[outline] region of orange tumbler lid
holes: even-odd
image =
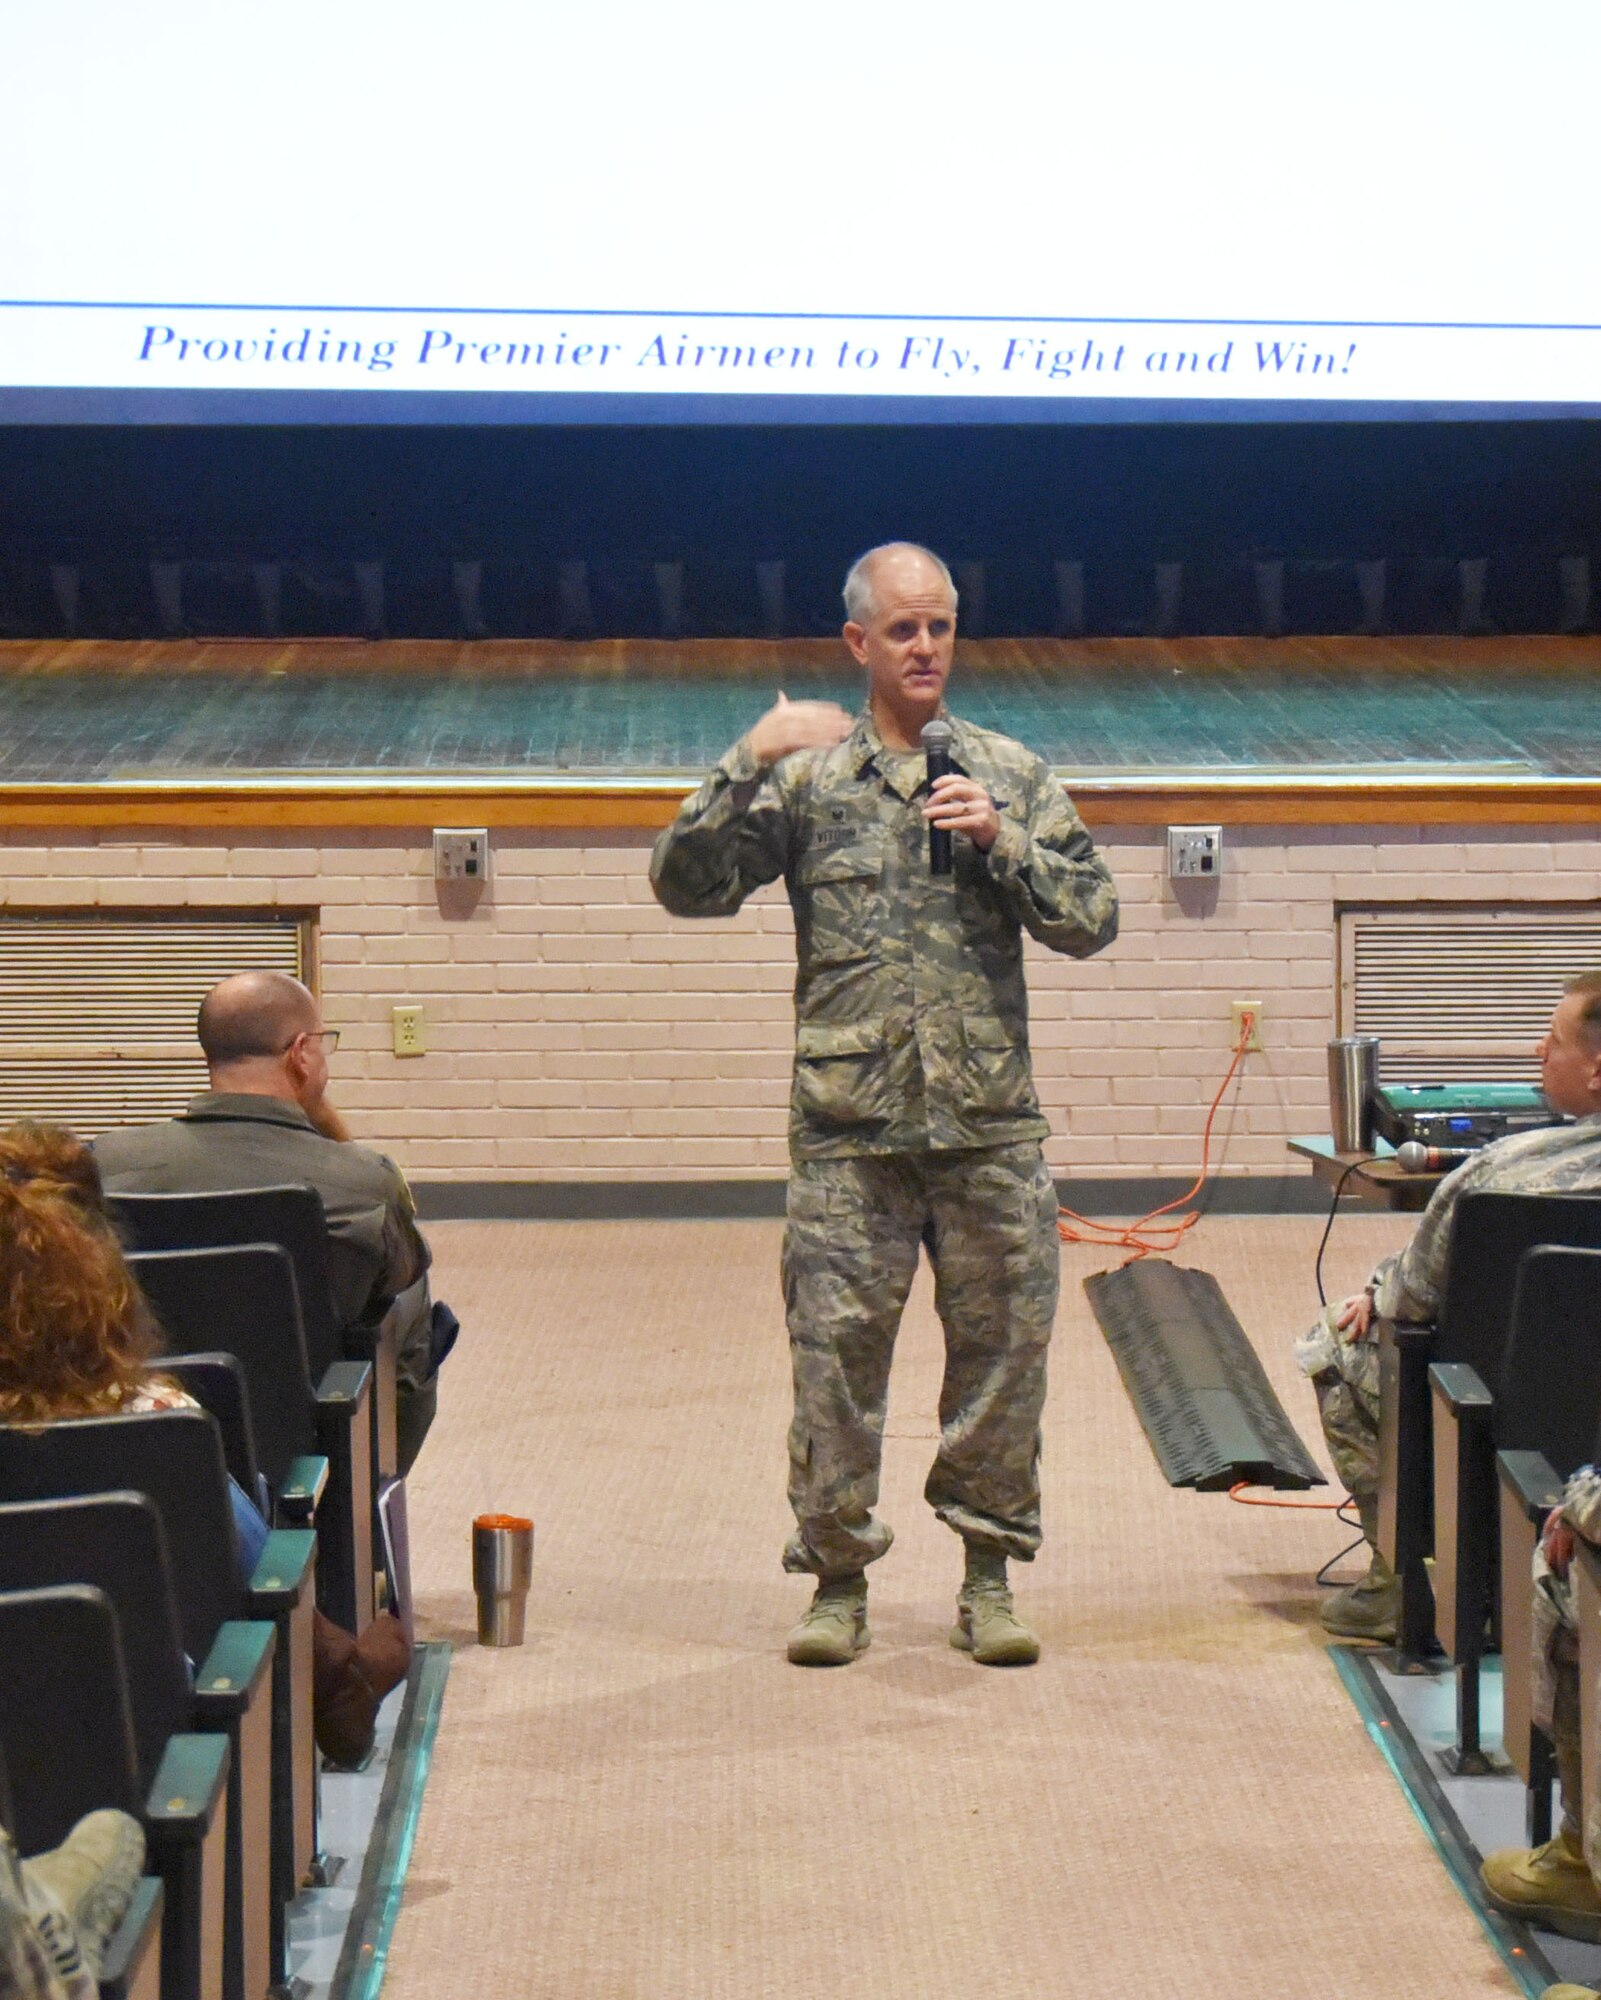
[[[475,1529],[480,1528],[491,1530],[507,1530],[532,1529],[534,1523],[529,1518],[506,1514],[486,1514],[475,1517],[473,1524]]]

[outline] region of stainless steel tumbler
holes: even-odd
[[[526,1603],[531,1581],[534,1529],[532,1519],[502,1514],[485,1514],[474,1519],[472,1533],[473,1582],[477,1601],[478,1638],[481,1645],[500,1647],[523,1644]]]
[[[1372,1036],[1349,1036],[1331,1040],[1327,1046],[1330,1105],[1330,1127],[1335,1151],[1344,1153],[1372,1151],[1374,1136],[1372,1098],[1378,1083],[1379,1039]]]

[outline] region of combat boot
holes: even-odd
[[[951,1645],[972,1654],[977,1663],[995,1666],[1033,1664],[1040,1656],[1040,1643],[1036,1634],[1017,1617],[1008,1583],[1006,1558],[1000,1551],[986,1545],[966,1544],[966,1571],[958,1599],[958,1619],[950,1634]]]
[[[1489,1901],[1504,1914],[1586,1942],[1601,1942],[1601,1899],[1577,1841],[1564,1832],[1535,1849],[1504,1849],[1489,1854],[1481,1865],[1481,1879]]]
[[[30,1913],[64,1984],[86,1970],[90,1981],[98,1980],[105,1948],[126,1915],[145,1860],[146,1842],[140,1823],[121,1811],[100,1808],[79,1819],[58,1847],[22,1863],[22,1877]]]
[[[1357,1501],[1362,1531],[1371,1549],[1367,1574],[1355,1584],[1332,1593],[1320,1608],[1320,1619],[1325,1629],[1333,1636],[1389,1643],[1395,1640],[1400,1609],[1400,1580],[1377,1547],[1377,1499],[1373,1498]]]
[[[867,1579],[860,1571],[850,1576],[819,1580],[811,1605],[787,1637],[787,1658],[792,1663],[807,1666],[837,1666],[848,1664],[871,1643],[866,1621]]]

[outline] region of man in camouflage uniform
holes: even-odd
[[[1601,1870],[1601,1824],[1580,1825],[1581,1759],[1579,1652],[1573,1590],[1569,1575],[1576,1537],[1601,1548],[1601,1469],[1585,1465],[1567,1483],[1562,1504],[1549,1516],[1533,1568],[1534,1719],[1553,1739],[1562,1797],[1562,1824],[1555,1838],[1536,1849],[1503,1849],[1486,1857],[1480,1872],[1490,1901],[1505,1913],[1592,1942],[1601,1942],[1601,1896],[1595,1877]],[[1548,1038],[1545,1087],[1553,1102],[1578,1118],[1567,1134],[1575,1149],[1589,1146],[1592,1166],[1588,1182],[1563,1181],[1564,1187],[1601,1185],[1601,972],[1571,981]],[[1567,1997],[1588,1994],[1589,1988],[1551,1989]],[[1590,1755],[1601,1755],[1601,1745],[1591,1745]]]
[[[1376,1547],[1379,1416],[1377,1322],[1432,1325],[1442,1303],[1457,1202],[1468,1192],[1555,1193],[1601,1190],[1601,985],[1601,974],[1585,974],[1571,981],[1539,1048],[1544,1092],[1553,1108],[1575,1118],[1577,1123],[1513,1135],[1486,1147],[1438,1185],[1406,1250],[1379,1263],[1365,1291],[1329,1307],[1296,1346],[1297,1362],[1312,1381],[1333,1464],[1356,1504],[1371,1554],[1368,1572],[1356,1585],[1333,1594],[1320,1613],[1325,1627],[1336,1636],[1393,1640],[1399,1603],[1399,1581]]]
[[[1030,1073],[1021,932],[1074,957],[1099,951],[1116,935],[1116,894],[1107,869],[1047,764],[1011,739],[955,720],[950,772],[929,788],[919,731],[941,712],[956,632],[956,595],[946,567],[925,549],[894,543],[863,556],[847,577],[845,642],[868,675],[868,706],[853,720],[834,704],[778,702],[723,759],[655,845],[650,876],[659,901],[677,916],[727,916],[756,888],[783,875],[794,913],[798,964],[787,1227],[781,1267],[796,1389],[788,1487],[798,1526],[783,1555],[785,1569],[818,1578],[815,1600],[788,1642],[796,1664],[843,1665],[867,1645],[865,1567],[889,1549],[892,1530],[874,1516],[892,1343],[922,1246],[929,1252],[946,1342],[940,1442],[925,1497],[967,1546],[954,1642],[986,1665],[1034,1661],[1039,1641],[1014,1614],[1006,1558],[1032,1559],[1040,1540],[1037,1466],[1046,1354],[1058,1292],[1057,1199],[1039,1144],[1046,1131]],[[956,834],[953,873],[930,874],[929,826]]]

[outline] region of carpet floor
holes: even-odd
[[[1045,1550],[1014,1579],[1047,1650],[1033,1670],[982,1670],[947,1644],[960,1547],[920,1500],[934,1434],[941,1345],[925,1271],[906,1313],[892,1394],[882,1508],[899,1539],[872,1576],[872,1649],[844,1671],[792,1669],[781,1648],[808,1586],[781,1573],[788,1373],[777,1284],[776,1223],[444,1223],[433,1228],[439,1285],[465,1324],[410,1504],[423,1634],[458,1646],[386,1982],[389,2000],[484,1993],[586,2000],[757,2000],[757,1996],[1170,1996],[1182,2000],[1468,2000],[1515,1991],[1343,1693],[1321,1639],[1312,1572],[1350,1538],[1329,1514],[1250,1507],[1164,1485],[1079,1286],[1108,1254],[1068,1249],[1045,1427]],[[1320,1221],[1222,1217],[1204,1223],[1181,1258],[1216,1274],[1307,1442],[1320,1445],[1311,1396],[1286,1351],[1315,1309],[1312,1267]],[[487,1508],[533,1513],[538,1538],[526,1645],[497,1653],[474,1644],[468,1525]],[[1408,1218],[1354,1215],[1338,1222],[1326,1270],[1331,1289],[1349,1290],[1411,1227]]]

